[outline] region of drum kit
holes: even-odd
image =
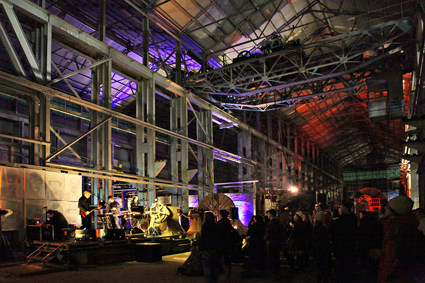
[[[121,211],[121,215],[118,215],[117,217],[121,219],[121,227],[117,228],[122,228],[130,230],[130,233],[134,234],[135,233],[144,233],[144,230],[148,227],[144,227],[146,215],[143,212],[143,206],[139,210],[137,206],[136,208],[131,210],[125,211]],[[114,216],[116,216],[113,212],[103,212],[103,214],[97,216],[101,218],[103,226],[103,229],[113,229],[114,225],[113,226]]]

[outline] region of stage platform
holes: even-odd
[[[40,248],[42,252],[39,257],[39,261],[43,261],[44,254],[53,253],[54,250],[55,255],[48,262],[58,264],[83,265],[100,265],[131,261],[148,261],[146,262],[158,261],[164,255],[187,252],[190,251],[191,243],[189,239],[182,238],[160,237],[147,237],[143,234],[139,235],[126,235],[125,239],[115,240],[109,240],[98,238],[95,240],[80,240],[73,238],[61,241],[30,241],[27,250],[28,255]]]

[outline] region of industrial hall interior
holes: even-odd
[[[89,265],[106,260],[102,255],[116,252],[115,261],[153,260],[159,255],[188,252],[201,232],[203,217],[209,211],[216,216],[226,210],[233,226],[243,239],[254,216],[276,211],[278,216],[293,215],[300,211],[312,214],[318,207],[333,212],[346,208],[357,216],[362,211],[382,213],[392,199],[404,195],[413,201],[412,210],[425,207],[424,153],[425,149],[424,37],[425,1],[415,0],[96,0],[0,0],[0,249],[14,259],[18,249],[28,262],[63,262]]]

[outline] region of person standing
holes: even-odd
[[[302,212],[298,211],[294,216],[294,221],[292,225],[292,229],[287,241],[287,247],[284,254],[287,259],[292,271],[295,271],[296,266],[300,267],[302,264],[301,260],[306,247],[306,223],[302,219]]]
[[[313,259],[315,269],[316,281],[318,283],[325,283],[329,282],[329,278],[331,273],[331,259],[330,238],[328,230],[324,225],[323,222],[325,218],[324,212],[320,211],[315,214],[313,218],[312,239],[312,243],[311,243]]]
[[[383,238],[381,256],[379,266],[379,283],[390,282],[425,282],[424,276],[421,272],[423,261],[424,252],[423,247],[423,234],[417,229],[419,222],[412,213],[413,201],[408,197],[404,195],[400,195],[389,200],[385,208],[385,212],[386,219],[382,219],[382,224],[384,236]]]
[[[217,251],[218,240],[217,237],[217,229],[215,221],[215,215],[211,212],[205,212],[203,221],[202,226],[201,234],[198,247],[201,253],[205,279],[205,283],[217,283],[219,278],[219,263]]]
[[[109,196],[108,199],[108,203],[107,208],[112,215],[109,216],[111,221],[112,227],[113,229],[117,229],[121,228],[119,221],[120,220],[118,216],[119,216],[120,212],[120,204],[116,201],[115,200],[113,196]]]
[[[225,282],[229,282],[231,273],[231,255],[235,249],[234,242],[232,239],[232,233],[234,229],[230,222],[228,218],[229,212],[225,210],[220,210],[218,216],[217,228],[218,244],[218,254],[219,260],[223,262],[224,269],[225,275]]]
[[[335,257],[335,276],[337,282],[355,282],[354,277],[357,249],[357,243],[358,229],[357,225],[358,221],[356,215],[350,212],[347,206],[340,206],[339,211],[340,217],[331,223],[329,230],[331,238],[333,253]],[[326,226],[326,213],[325,211],[324,225]]]
[[[79,200],[78,205],[80,211],[82,226],[79,228],[84,230],[88,229],[91,229],[91,218],[90,201],[91,192],[85,190]]]
[[[275,209],[270,209],[267,213],[267,215],[270,220],[267,224],[266,231],[266,236],[265,234],[267,253],[268,261],[270,265],[272,274],[276,276],[279,271],[280,267],[280,246],[283,240],[283,227],[278,218],[276,218],[277,213]]]
[[[357,250],[358,254],[361,278],[362,282],[378,282],[378,272],[379,260],[378,256],[381,248],[383,235],[380,221],[378,219],[376,212],[372,211],[359,211],[358,240],[358,246]]]
[[[414,210],[415,219],[416,218],[419,222],[418,229],[419,230],[425,235],[425,209],[421,207]]]
[[[247,269],[249,274],[257,269],[260,273],[264,271],[264,264],[267,253],[266,252],[266,242],[264,238],[266,229],[266,226],[263,215],[254,215],[254,222],[248,230],[247,233],[247,238],[249,238],[248,247],[248,253],[249,257],[245,265]]]

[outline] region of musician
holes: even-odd
[[[113,215],[109,216],[111,219],[112,227],[113,229],[117,229],[121,228],[120,224],[120,220],[118,216],[119,216],[120,212],[120,204],[116,201],[115,200],[113,196],[109,196],[108,199],[108,203],[107,208],[112,214]]]
[[[56,228],[58,228],[62,229],[63,228],[68,228],[68,223],[66,219],[63,214],[55,210],[48,210],[46,213],[46,220],[45,224],[54,225],[56,230]]]
[[[48,210],[46,213],[46,221],[42,224],[47,225],[53,225],[54,233],[53,235],[51,230],[48,230],[44,231],[43,236],[43,240],[53,240],[53,236],[56,239],[61,239],[62,237],[62,229],[67,228],[69,227],[68,222],[62,213],[61,213],[56,210]]]
[[[134,207],[140,206],[140,204],[138,196],[137,195],[133,197],[130,202],[129,206],[129,210],[131,211],[133,210],[133,206]]]
[[[90,229],[91,227],[91,219],[90,200],[91,192],[85,190],[79,200],[78,205],[80,212],[81,217],[82,225],[79,229]]]

